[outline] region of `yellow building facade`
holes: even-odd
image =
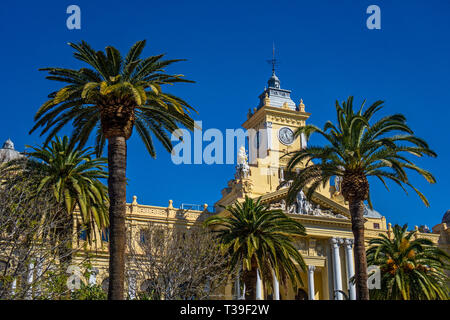
[[[243,126],[248,132],[247,141],[248,149],[242,146],[238,155],[235,177],[229,180],[221,192],[221,198],[216,202],[214,210],[210,210],[206,204],[196,210],[182,206],[177,208],[170,199],[167,207],[163,207],[139,204],[136,196],[133,197],[133,203],[127,204],[126,221],[128,241],[139,241],[140,231],[151,223],[156,223],[179,228],[189,228],[200,225],[205,219],[215,214],[226,215],[227,211],[220,208],[244,200],[245,195],[255,199],[261,197],[262,202],[275,209],[281,209],[305,227],[307,236],[298,239],[295,244],[302,255],[308,268],[306,272],[302,275],[304,286],[295,291],[289,283],[282,285],[275,279],[273,292],[264,288],[262,281],[258,281],[261,299],[314,299],[318,300],[355,298],[355,289],[348,281],[354,275],[353,241],[349,209],[340,192],[340,182],[337,178],[332,185],[328,184],[314,193],[311,200],[307,200],[303,192],[299,193],[294,204],[287,207],[285,200],[290,182],[289,173],[285,171],[288,158],[284,156],[290,152],[306,146],[307,142],[303,136],[295,138],[293,134],[298,127],[305,125],[310,115],[302,99],[297,104],[290,98],[291,91],[281,88],[279,78],[273,73],[268,85],[260,95],[258,106],[249,111]],[[89,245],[81,238],[73,239],[84,254],[79,255],[80,260],[88,254],[94,271],[88,280],[89,283],[101,285],[106,291],[108,284],[108,267],[109,259],[107,234],[98,234],[96,238],[103,241]],[[391,235],[392,227],[381,214],[366,207],[365,238],[367,242],[381,233]],[[430,239],[450,254],[450,210],[439,225],[434,226],[431,233],[417,232],[416,236]],[[236,280],[230,278],[225,288],[216,295],[222,299],[242,299],[241,287]],[[130,298],[136,297],[146,279],[127,279],[127,291]],[[15,150],[12,142],[7,141],[0,152],[7,161]],[[301,163],[296,170],[300,170],[306,163]],[[75,229],[79,219],[74,217]],[[16,151],[16,157],[21,155]]]
[[[215,210],[209,211],[206,204],[199,210],[175,208],[171,199],[167,207],[150,206],[138,204],[136,197],[127,207],[127,230],[132,241],[138,241],[139,230],[150,222],[162,223],[167,225],[187,228],[198,225],[213,214],[228,214],[219,208],[244,200],[245,196],[259,198],[270,207],[283,210],[291,217],[303,224],[306,229],[307,236],[297,240],[295,244],[303,257],[309,269],[303,275],[304,286],[295,292],[290,284],[282,285],[275,279],[274,292],[264,288],[262,281],[259,281],[260,299],[355,299],[355,288],[348,281],[354,275],[353,237],[348,206],[340,193],[340,182],[337,178],[332,185],[327,185],[315,192],[311,200],[307,200],[303,192],[298,195],[295,205],[287,206],[285,200],[289,185],[289,175],[285,170],[288,158],[283,156],[290,152],[306,146],[307,140],[302,136],[295,139],[293,133],[299,127],[305,125],[310,114],[302,100],[297,104],[291,99],[289,90],[281,89],[280,82],[274,72],[267,86],[259,97],[260,101],[258,106],[249,112],[243,126],[248,132],[248,160],[246,148],[242,147],[238,155],[236,174],[222,191],[222,197],[215,205]],[[366,208],[365,238],[367,242],[381,233],[390,235],[392,231],[391,224],[377,211]],[[106,289],[107,281],[108,255],[107,244],[101,249],[96,249],[92,262],[99,272],[89,280],[93,283],[102,284]],[[428,238],[449,252],[450,230],[444,222],[434,227],[432,233],[416,233],[417,237]],[[242,299],[241,287],[235,279],[230,279],[220,296],[224,299]],[[133,296],[145,279],[136,279],[133,285],[127,280],[129,296]],[[298,170],[306,164],[299,164]]]

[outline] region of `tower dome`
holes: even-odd
[[[14,143],[9,139],[4,142],[3,146],[0,150],[0,163],[4,162],[8,162],[22,157],[23,156],[21,153],[14,149]]]
[[[2,148],[5,149],[15,150],[14,149],[14,143],[9,139],[5,141]]]
[[[268,81],[268,87],[264,89],[263,93],[259,96],[260,102],[257,108],[261,108],[262,106],[266,105],[266,99],[269,98],[271,108],[272,107],[283,108],[287,108],[291,110],[296,110],[296,104],[292,100],[290,96],[291,90],[281,89],[280,85],[280,81],[276,74],[275,75],[275,70],[272,70],[272,75]]]
[[[364,217],[373,218],[378,218],[378,219],[382,218],[382,215],[377,211],[373,209],[371,209],[366,205],[364,203]]]
[[[271,77],[268,81],[268,87],[277,88],[279,89],[280,87],[280,81],[278,77],[276,75],[274,71],[273,72]]]

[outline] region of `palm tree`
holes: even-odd
[[[237,267],[243,271],[243,278],[249,298],[253,300],[257,297],[255,288],[258,269],[263,280],[269,283],[273,271],[276,277],[284,282],[285,278],[289,277],[293,284],[302,284],[300,270],[306,271],[306,266],[300,253],[293,245],[295,237],[306,235],[304,227],[298,222],[290,218],[280,210],[270,210],[267,205],[261,203],[260,198],[256,201],[246,196],[243,203],[236,202],[233,206],[223,207],[232,215],[224,217],[215,216],[208,218],[205,222],[205,226],[215,226],[220,239],[222,248],[230,254],[230,264],[231,268]]]
[[[152,133],[169,152],[172,148],[171,139],[167,133],[176,130],[180,123],[192,130],[194,123],[188,113],[192,108],[183,100],[171,94],[162,92],[162,85],[180,82],[193,82],[183,79],[183,75],[171,75],[164,72],[165,67],[180,60],[162,60],[163,54],[140,59],[146,41],[139,41],[132,46],[125,58],[121,57],[120,53],[115,47],[107,46],[105,52],[93,50],[84,40],[79,44],[68,43],[75,50],[74,57],[88,64],[90,68],[82,68],[78,70],[61,68],[46,68],[41,70],[49,72],[48,79],[62,82],[68,84],[49,95],[49,100],[42,105],[35,115],[36,124],[29,133],[42,126],[41,135],[47,134],[46,144],[63,127],[71,121],[74,127],[72,141],[83,147],[94,129],[96,130],[95,147],[98,157],[102,154],[107,138],[108,142],[108,188],[110,200],[109,214],[110,228],[109,299],[124,299],[125,212],[126,208],[126,176],[127,142],[135,128],[151,156],[155,157]]]
[[[367,251],[367,259],[369,264],[379,266],[381,273],[381,288],[377,289],[371,290],[371,298],[375,299],[390,300],[433,300],[437,299],[448,300],[450,297],[449,287],[447,285],[449,279],[444,270],[449,267],[450,256],[435,246],[431,240],[420,238],[414,239],[413,237],[417,231],[407,231],[407,224],[402,227],[396,224],[393,228],[393,239],[391,239],[385,234],[380,234],[378,238],[371,239],[369,242],[370,247]]]
[[[33,195],[38,197],[45,192],[49,193],[51,201],[62,206],[64,210],[43,214],[42,223],[50,223],[55,220],[54,214],[63,215],[57,219],[58,223],[55,227],[53,234],[49,235],[53,241],[70,242],[73,229],[73,214],[77,207],[80,211],[81,225],[90,232],[87,232],[88,240],[92,239],[91,234],[95,235],[94,228],[100,231],[108,226],[108,203],[107,188],[99,179],[107,179],[106,166],[106,158],[94,158],[94,152],[88,149],[75,149],[70,145],[68,136],[62,138],[56,137],[49,145],[41,147],[29,147],[33,150],[25,154],[29,157],[11,161],[3,170],[3,173],[16,172],[13,176],[15,180],[28,179],[33,179],[34,183]],[[62,267],[71,261],[70,254],[62,251],[67,251],[65,245],[61,245],[59,255]]]
[[[368,177],[377,177],[389,191],[385,180],[389,179],[396,183],[406,192],[405,186],[411,187],[428,207],[430,205],[424,195],[410,183],[406,169],[417,172],[430,183],[435,183],[435,179],[431,173],[419,167],[407,158],[408,154],[420,157],[426,155],[435,157],[436,155],[424,140],[417,137],[406,123],[405,116],[397,114],[384,117],[373,123],[372,118],[382,107],[383,101],[377,101],[363,111],[365,100],[357,112],[353,111],[353,97],[349,97],[347,101],[342,103],[342,108],[336,100],[337,126],[329,121],[321,129],[313,125],[306,125],[298,129],[294,135],[298,136],[303,133],[308,138],[314,133],[318,133],[325,139],[327,144],[323,146],[309,146],[305,148],[288,154],[290,158],[287,169],[295,175],[294,180],[289,189],[287,199],[289,203],[293,202],[298,192],[305,189],[308,199],[320,186],[324,187],[333,176],[341,177],[341,192],[349,207],[355,243],[354,251],[355,255],[355,272],[357,296],[361,300],[369,299],[369,293],[367,283],[367,267],[364,238],[364,201],[367,200],[371,208]],[[305,167],[296,174],[292,171],[299,164]]]

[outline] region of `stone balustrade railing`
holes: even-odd
[[[199,224],[214,213],[208,211],[208,205],[204,203],[202,211],[197,210],[177,208],[173,206],[173,201],[170,199],[167,207],[143,205],[137,203],[137,197],[133,195],[133,202],[126,205],[126,223],[128,228],[153,222],[164,222],[170,224],[177,224],[192,225]],[[100,234],[97,234],[97,240],[90,244],[82,239],[76,239],[79,248],[83,247],[86,251],[95,251],[99,253],[103,252],[108,253],[108,241],[105,241]],[[79,217],[79,213],[75,213],[75,220],[80,221]]]

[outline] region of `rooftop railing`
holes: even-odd
[[[182,203],[180,207],[180,209],[185,210],[192,210],[201,211],[203,210],[202,205],[196,204],[190,204]]]

